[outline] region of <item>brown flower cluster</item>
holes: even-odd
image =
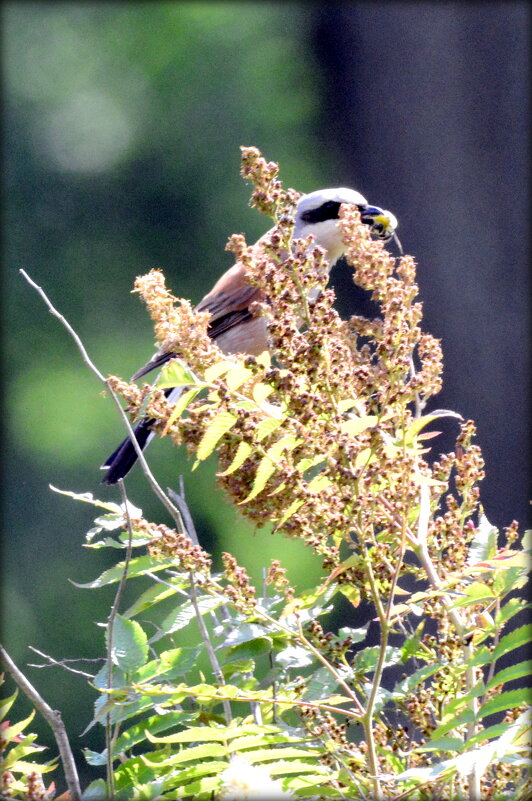
[[[269,302],[256,305],[255,313],[268,316],[271,358],[224,356],[207,335],[208,315],[195,312],[186,301],[175,299],[166,288],[162,274],[156,270],[137,280],[136,287],[149,307],[159,344],[176,351],[204,385],[204,393],[193,399],[179,419],[171,418],[172,408],[159,390],[151,394],[147,411],[160,421],[157,428],[197,453],[217,451],[220,466],[219,481],[244,514],[261,524],[269,520],[290,536],[301,538],[321,555],[330,570],[342,562],[342,542],[351,548],[363,542],[377,549],[377,578],[385,585],[390,581],[395,548],[407,525],[407,510],[416,508],[422,483],[429,487],[431,506],[435,510],[446,487],[445,478],[453,467],[468,508],[460,511],[470,514],[477,501],[475,482],[481,474],[480,456],[470,445],[471,428],[464,432],[459,457],[438,463],[435,474],[429,468],[413,410],[440,389],[442,368],[439,342],[420,330],[421,304],[416,300],[415,263],[411,257],[393,258],[380,241],[374,240],[354,207],[344,208],[340,214],[349,262],[354,267],[354,280],[370,292],[381,308],[380,319],[342,321],[333,306],[335,293],[326,288],[327,276],[323,252],[310,241],[293,240],[293,207],[298,195],[280,184],[277,165],[265,161],[255,148],[244,148],[241,172],[254,183],[252,203],[274,217],[275,225],[258,246],[248,247],[242,236],[232,236],[229,246],[245,266],[251,281],[262,287]],[[433,541],[455,531],[453,507],[431,533]],[[133,408],[138,408],[145,395],[115,383]],[[309,292],[318,289],[321,293],[316,301],[309,301]]]

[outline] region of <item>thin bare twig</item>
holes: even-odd
[[[214,673],[217,680],[221,685],[225,685],[225,679],[210,639],[209,633],[202,616],[199,607],[193,569],[189,571],[190,586],[190,599],[193,604],[199,629]],[[222,702],[227,725],[232,721],[232,714],[229,700],[225,699]]]
[[[67,663],[70,661],[79,661],[77,660],[70,660],[66,659],[62,660],[57,660],[41,651],[31,646],[28,646],[33,652],[39,655],[48,661],[48,664],[29,664],[30,667],[41,668],[39,669],[55,666],[59,666],[72,673],[81,675],[90,679],[94,679],[94,675],[71,667]],[[96,659],[92,660],[82,660],[87,661],[101,662],[101,659]]]
[[[109,382],[91,360],[80,338],[67,320],[53,305],[42,288],[33,281],[22,268],[20,272],[25,279],[38,293],[45,303],[48,309],[62,324],[74,340],[81,354],[83,361],[96,376],[105,386],[113,400],[125,425],[129,437],[132,443],[142,469],[152,489],[171,516],[180,530],[183,526],[179,512],[166,495],[154,477],[139,445],[129,420]]]
[[[186,533],[194,544],[199,546],[199,541],[191,513],[185,499],[183,476],[179,476],[179,494],[170,488],[167,488],[168,495],[178,506]]]
[[[81,790],[75,762],[66,731],[60,712],[50,707],[16,665],[4,648],[0,644],[0,657],[16,683],[49,724],[51,728],[58,747],[67,785],[70,793],[71,801],[81,801]]]

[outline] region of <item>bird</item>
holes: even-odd
[[[268,349],[268,327],[266,317],[254,316],[250,309],[252,303],[265,299],[263,290],[256,285],[249,283],[243,263],[237,262],[223,274],[196,307],[197,312],[210,312],[208,334],[225,354],[241,353],[255,356]],[[362,223],[366,224],[377,238],[386,241],[394,238],[401,252],[401,246],[396,234],[397,219],[391,212],[368,204],[364,196],[354,189],[342,187],[317,190],[299,197],[295,212],[293,238],[303,239],[312,234],[314,238],[313,246],[319,245],[325,252],[326,266],[329,271],[344,253],[345,247],[339,225],[339,211],[342,204],[355,205],[360,212]],[[129,436],[124,439],[100,468],[106,471],[101,483],[113,485],[126,476],[137,460],[137,453]],[[132,377],[132,381],[138,380],[179,355],[162,347]],[[134,433],[140,448],[144,449],[154,435],[152,430],[153,419],[145,415],[135,426]],[[175,402],[183,390],[179,387],[165,391],[169,402]]]

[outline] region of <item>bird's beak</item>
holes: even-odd
[[[395,232],[398,223],[396,218],[391,212],[384,210],[379,207],[369,205],[361,208],[361,221],[365,224],[370,226],[371,233],[384,241],[388,241],[393,238],[401,254],[403,253],[401,244]]]

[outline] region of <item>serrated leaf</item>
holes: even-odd
[[[380,646],[370,646],[360,651],[355,655],[352,666],[354,670],[366,673],[371,672],[375,669],[380,653]],[[385,654],[384,667],[399,663],[401,655],[401,649],[387,645]]]
[[[355,608],[360,604],[361,596],[360,588],[353,585],[346,584],[342,584],[338,586],[338,592],[342,594]]]
[[[348,411],[356,406],[358,402],[356,399],[343,399],[338,402],[337,407],[339,413],[344,413]]]
[[[312,494],[317,493],[331,486],[332,484],[331,480],[325,475],[321,474],[317,475],[308,483],[306,488],[308,492]]]
[[[325,462],[323,455],[319,455],[314,457],[305,457],[301,459],[294,465],[297,470],[303,473],[312,468]]]
[[[307,681],[307,685],[304,694],[304,699],[308,701],[322,701],[332,695],[338,688],[338,680],[326,667],[320,667],[312,671]]]
[[[182,711],[173,711],[166,713],[152,716],[132,726],[121,733],[116,742],[114,751],[115,755],[119,754],[130,749],[137,744],[146,740],[146,730],[155,735],[173,726],[184,725],[192,720],[192,714]],[[105,751],[103,755],[105,758]]]
[[[357,454],[354,461],[354,465],[355,469],[359,469],[365,466],[376,459],[372,452],[371,448],[362,448]]]
[[[495,625],[499,630],[514,616],[523,610],[532,608],[532,604],[528,603],[521,598],[514,597],[508,599],[501,608],[495,617]]]
[[[206,459],[211,454],[222,437],[231,430],[239,418],[234,414],[226,410],[221,410],[209,424],[204,432],[197,449],[196,454],[197,460],[202,461]]]
[[[169,777],[165,777],[164,785],[165,791],[164,798],[170,798],[166,791],[188,784],[191,780],[197,779],[204,776],[217,775],[227,769],[228,765],[227,761],[209,759],[209,760],[184,768],[172,773]],[[188,793],[188,786],[186,792],[187,797],[190,797]],[[180,792],[178,797],[182,797]]]
[[[310,665],[313,663],[314,659],[311,653],[305,648],[301,646],[292,645],[275,654],[275,661],[285,669],[299,669]]]
[[[474,537],[469,546],[467,564],[474,565],[479,562],[492,558],[496,555],[498,532],[497,528],[490,524],[486,516],[482,514]]]
[[[227,387],[231,390],[236,390],[243,384],[253,376],[253,372],[241,363],[231,369],[226,373],[225,380]]]
[[[532,675],[532,660],[526,660],[510,666],[499,671],[493,676],[486,686],[487,690],[497,686],[522,677]]]
[[[137,670],[135,677],[135,683],[139,685],[148,682],[153,682],[155,679],[160,680],[163,676],[165,681],[184,675],[188,672],[197,664],[197,659],[202,647],[177,648],[162,652],[159,657],[147,663]]]
[[[361,417],[357,416],[353,416],[351,417],[340,425],[340,431],[353,437],[371,428],[375,427],[378,421],[378,417],[374,415],[366,415]]]
[[[234,362],[229,360],[225,361],[221,360],[207,368],[204,372],[204,377],[206,382],[211,383],[224,374],[230,369],[234,366]]]
[[[171,566],[175,566],[175,559],[171,558],[159,560],[149,556],[141,556],[129,561],[128,566],[128,578],[142,575],[148,572],[157,572],[165,569]],[[70,580],[73,585],[80,588],[99,588],[119,581],[122,577],[124,570],[125,562],[120,562],[112,568],[105,571],[96,579],[88,583],[80,583]]]
[[[272,417],[268,417],[260,421],[256,429],[255,436],[255,440],[259,442],[272,433],[281,425],[282,419]]]
[[[441,737],[435,740],[431,740],[427,743],[414,749],[417,752],[446,751],[454,751],[452,752],[460,751],[464,745],[463,739],[456,737]]]
[[[272,638],[264,636],[233,646],[229,648],[225,659],[223,665],[232,665],[232,671],[231,675],[235,674],[236,669],[233,663],[254,660],[261,655],[270,652],[272,648]]]
[[[456,599],[453,603],[451,608],[462,608],[479,604],[488,604],[493,600],[494,596],[492,588],[488,585],[482,582],[476,581],[466,586],[463,591],[463,596]]]
[[[148,656],[148,642],[147,637],[139,623],[117,614],[114,620],[112,631],[111,656],[114,663],[127,674],[131,673],[145,664]]]
[[[103,779],[97,779],[92,781],[84,791],[82,795],[82,801],[108,801],[109,795],[106,783]]]
[[[248,442],[241,441],[238,446],[237,450],[229,467],[225,470],[216,474],[219,476],[226,476],[231,474],[240,468],[253,450],[252,446],[247,443]]]
[[[253,386],[252,392],[252,396],[255,402],[259,405],[263,403],[274,391],[274,389],[271,385],[259,382]]]
[[[480,719],[497,712],[508,711],[522,705],[526,700],[526,693],[521,689],[516,689],[501,693],[491,698],[479,709],[477,717]]]
[[[269,479],[276,470],[278,462],[285,450],[293,450],[302,440],[291,433],[281,438],[268,448],[265,455],[260,462],[257,468],[251,491],[245,499],[238,504],[241,505],[248,502],[256,497],[265,487]]]
[[[189,366],[179,359],[175,358],[170,362],[163,366],[160,377],[156,384],[157,389],[173,388],[183,386],[198,384],[198,379],[192,371]]]
[[[35,715],[35,710],[32,710],[28,716],[24,719],[13,724],[3,729],[1,733],[2,735],[2,739],[9,741],[15,737],[23,732],[26,726],[28,726],[33,719]]]
[[[278,732],[276,727],[263,727],[251,724],[244,726],[201,726],[191,727],[178,733],[160,738],[153,736],[147,731],[147,737],[151,742],[158,743],[187,743],[196,742],[200,743],[213,742],[218,742],[222,743],[251,734],[256,732],[265,734]]]
[[[195,619],[196,613],[194,605],[190,602],[185,602],[168,614],[160,624],[159,629],[150,639],[150,643],[153,643],[165,636],[186,627],[191,621]],[[220,597],[203,596],[199,598],[197,602],[199,610],[202,615],[214,610],[224,603],[224,599]]]
[[[532,638],[532,624],[526,624],[520,627],[519,627],[503,637],[501,639],[495,648],[492,654],[492,662],[498,659],[506,653],[530,642]]]
[[[123,614],[124,617],[129,618],[133,617],[143,611],[154,606],[160,602],[173,595],[180,592],[181,588],[187,584],[187,579],[177,581],[175,576],[167,583],[173,586],[169,586],[158,584],[153,584],[148,587]]]
[[[254,623],[244,623],[229,632],[222,644],[225,647],[233,646],[259,638],[265,638],[268,634],[268,629],[261,625]]]
[[[280,529],[287,521],[304,503],[304,501],[300,499],[296,499],[289,506],[281,518],[276,524],[275,529],[276,531]]]
[[[106,509],[108,512],[116,514],[123,511],[120,505],[109,501],[104,502],[94,498],[93,493],[77,493],[60,489],[49,483],[49,488],[53,491],[57,493],[76,500],[90,504],[99,508]]]

